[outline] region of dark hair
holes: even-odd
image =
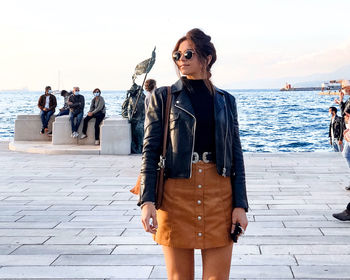
[[[93,94],[95,91],[99,91],[97,92],[101,93],[101,90],[98,88],[96,88],[93,90]]]
[[[65,96],[69,94],[68,93],[66,90],[62,90],[61,92],[61,96]]]
[[[332,110],[330,111],[337,113],[337,108],[332,106],[333,107],[328,108]]]
[[[151,92],[156,86],[156,81],[152,79],[148,79],[148,81],[147,79],[144,85],[145,90],[149,92]]]
[[[211,75],[211,68],[217,59],[216,50],[212,42],[211,41],[211,37],[198,28],[194,28],[187,32],[185,36],[181,37],[177,42],[174,48],[173,52],[178,51],[179,47],[181,43],[187,40],[191,41],[194,45],[196,54],[197,54],[199,60],[204,67],[207,74],[205,81],[205,83],[209,90],[213,93],[214,89],[212,82],[210,81]],[[209,55],[212,57],[210,62],[207,61]]]
[[[45,91],[50,90],[51,90],[51,86],[46,86],[45,89]]]

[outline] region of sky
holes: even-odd
[[[26,88],[30,90],[43,90],[46,85],[51,85],[55,89],[70,89],[74,86],[80,86],[81,90],[92,90],[97,87],[103,90],[124,90],[129,88],[132,82],[131,78],[136,64],[150,57],[155,45],[157,49],[157,60],[148,77],[156,79],[159,86],[172,84],[178,79],[171,56],[176,41],[192,28],[198,27],[211,36],[217,51],[218,58],[212,69],[212,80],[216,86],[227,89],[268,87],[277,88],[283,86],[276,83],[277,79],[331,72],[350,64],[350,23],[349,18],[350,0],[230,0],[171,1],[165,0],[94,0],[0,0],[0,90]],[[144,76],[140,76],[137,81],[140,85]]]

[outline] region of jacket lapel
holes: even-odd
[[[178,80],[173,86],[172,84],[171,90],[174,97],[175,106],[185,111],[194,116],[195,116],[195,114],[190,98],[188,97],[188,93],[184,89],[183,84],[181,80]]]
[[[218,116],[222,109],[223,110],[225,107],[225,99],[224,94],[219,91],[217,90],[219,89],[215,89],[214,100],[214,106],[215,116]]]

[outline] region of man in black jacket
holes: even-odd
[[[73,94],[69,96],[68,104],[70,111],[70,117],[72,132],[71,137],[76,138],[79,136],[78,129],[82,120],[84,111],[85,101],[84,96],[80,94],[80,90],[79,87],[74,87],[73,90]]]
[[[341,152],[342,150],[343,130],[342,120],[337,114],[337,108],[333,107],[330,107],[329,110],[330,116],[331,114],[331,119],[329,127],[329,131],[330,145],[332,145],[335,152]]]

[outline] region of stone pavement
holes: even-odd
[[[140,163],[140,156],[55,155],[30,154],[8,151],[6,142],[1,142],[0,150],[0,279],[166,279],[166,273],[161,247],[154,244],[152,238],[142,230],[136,199],[128,190],[135,183]],[[350,193],[343,189],[350,180],[349,170],[341,155],[334,153],[292,153],[274,154],[245,154],[247,174],[248,193],[251,210],[248,215],[250,222],[246,235],[234,247],[231,275],[231,279],[350,279],[350,223],[336,221],[331,214],[343,209],[350,200]],[[201,277],[201,256],[196,252],[196,279]]]

